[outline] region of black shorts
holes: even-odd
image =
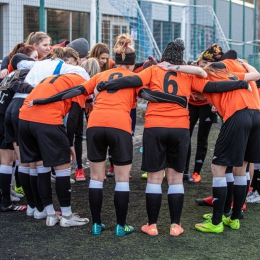
[[[200,119],[200,124],[206,123],[204,124],[211,123],[217,123],[217,114],[212,112],[211,111],[212,106],[209,104],[204,105],[200,106],[196,106],[191,104],[189,104],[189,114],[191,121],[194,120],[198,121],[196,120]]]
[[[45,124],[26,121],[19,119],[19,134],[21,162],[24,163],[29,163],[43,160],[43,164],[45,167],[58,166],[65,164],[70,163],[70,146],[65,127],[64,125],[51,125]]]
[[[5,149],[3,150],[8,149],[13,150],[14,148],[13,149],[13,144],[9,143],[11,144],[7,144],[5,141],[5,127],[4,116],[1,115],[0,118],[0,149]]]
[[[9,105],[6,112],[5,119],[5,128],[6,126],[5,133],[5,138],[6,143],[11,143],[16,142],[18,146],[19,141],[18,140],[18,130],[19,114],[19,110],[22,106],[25,99],[23,98],[14,98]]]
[[[143,148],[142,165],[141,170],[149,172],[156,172],[162,170],[166,168],[171,168],[178,172],[184,172],[185,166],[190,139],[190,134],[189,129],[181,128],[165,128],[155,127],[153,128],[145,128],[143,136]]]
[[[132,138],[131,134],[123,130],[118,129],[114,128],[104,127],[91,127],[87,129],[87,151],[88,159],[93,162],[101,162],[106,160],[106,156],[108,147],[110,148],[111,159],[115,165],[127,165],[132,163],[133,155],[133,147]]]
[[[216,142],[214,154],[212,162],[214,164],[224,166],[229,166],[240,167],[243,165],[243,161],[247,161],[253,163],[260,163],[260,112],[257,110],[247,109],[243,109],[238,111],[234,114],[222,125],[218,138]]]

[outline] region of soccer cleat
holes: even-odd
[[[34,218],[37,219],[43,219],[47,218],[47,213],[45,207],[41,212],[37,210],[39,209],[35,208],[34,214]]]
[[[147,172],[144,172],[142,175],[143,180],[144,179],[147,179]]]
[[[75,177],[76,181],[85,181],[86,180],[85,176],[85,172],[81,169],[78,169],[75,174]]]
[[[52,174],[51,175],[51,182],[54,183],[56,182],[56,175]]]
[[[111,165],[107,173],[106,174],[107,177],[113,177],[115,175],[114,171],[114,167],[112,166]]]
[[[134,228],[131,226],[126,224],[123,226],[119,225],[118,223],[115,230],[115,235],[120,237],[130,234],[134,232]]]
[[[190,173],[188,171],[184,171],[183,176],[183,180],[189,180],[190,176]]]
[[[15,190],[11,189],[10,192],[11,195],[15,197],[22,198],[24,197],[24,195],[16,192]]]
[[[79,226],[85,225],[90,222],[88,218],[80,218],[80,216],[76,213],[72,213],[71,215],[67,217],[63,216],[61,217],[60,222],[60,226],[62,227]]]
[[[147,172],[144,172],[142,175],[142,177],[143,179],[147,179]],[[164,170],[164,179],[166,176],[166,172]]]
[[[183,228],[181,227],[182,226],[174,223],[172,225],[171,223],[170,231],[170,235],[173,236],[178,236],[184,232]]]
[[[23,211],[27,209],[27,206],[25,205],[17,205],[13,203],[8,206],[5,206],[1,204],[0,207],[0,212],[15,211]]]
[[[212,219],[210,219],[212,218],[208,219],[201,223],[196,224],[195,227],[198,231],[210,233],[222,233],[224,229],[223,222],[221,222],[217,225],[212,224]]]
[[[222,218],[222,220],[224,224],[224,225],[228,226],[232,229],[237,230],[240,228],[240,223],[239,219],[237,219],[231,220],[231,217],[226,217]]]
[[[247,203],[260,203],[260,196],[258,192],[259,191],[255,191],[251,196],[247,198]]]
[[[254,191],[252,190],[250,190],[247,194],[246,200],[248,200],[248,198],[254,195]]]
[[[32,208],[28,205],[27,204],[26,215],[30,217],[33,216],[34,216],[34,212],[36,208]]]
[[[188,183],[199,183],[201,181],[201,177],[200,174],[199,174],[196,172],[195,171],[189,179]]]
[[[24,196],[25,194],[21,185],[20,187],[15,186],[14,190],[15,192]]]
[[[102,224],[94,223],[92,227],[92,234],[95,235],[100,235],[102,232],[103,231],[105,230],[105,225],[101,223]]]
[[[212,196],[205,198],[201,199],[197,199],[195,200],[198,205],[207,206],[213,206],[213,196]]]
[[[46,219],[46,225],[49,226],[55,226],[60,220],[60,218],[58,214],[56,213],[53,215],[48,215]]]
[[[10,195],[10,200],[13,202],[19,202],[20,200],[20,198],[12,195]]]
[[[157,226],[156,224],[152,224],[150,225],[147,223],[146,225],[142,226],[141,231],[151,236],[156,236],[158,235],[158,231]]]

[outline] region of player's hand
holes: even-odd
[[[70,154],[72,163],[73,162],[76,160],[76,155],[75,150],[73,146],[70,147]]]
[[[0,71],[0,79],[2,79],[6,77],[9,73],[8,69],[4,69]]]
[[[97,97],[100,92],[96,89],[98,88],[95,88],[94,91],[95,99]]]
[[[212,114],[213,113],[217,113],[218,112],[215,106],[212,106],[211,109]]]
[[[27,104],[27,107],[31,107],[35,104],[33,104],[33,99],[31,102],[30,100]]]
[[[164,61],[162,62],[157,64],[157,66],[165,70],[169,70],[169,67],[173,65],[168,62]]]

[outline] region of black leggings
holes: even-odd
[[[76,155],[76,160],[78,169],[82,169],[82,148],[83,134],[84,118],[85,110],[83,107],[80,113],[78,118],[78,122],[76,127],[75,134],[74,146]],[[87,115],[86,118],[87,120]]]
[[[217,115],[211,112],[211,107],[208,103],[208,105],[198,106],[194,106],[189,104],[190,122],[190,137],[192,137],[192,134],[195,126],[199,118],[198,132],[197,137],[197,146],[195,158],[194,172],[200,173],[207,153],[208,143],[208,138],[212,124],[216,122],[216,119]],[[189,172],[189,168],[191,153],[191,142],[190,142],[187,156],[186,165],[186,171]]]

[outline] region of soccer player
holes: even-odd
[[[240,222],[239,220],[242,206],[244,202],[247,190],[246,166],[248,162],[256,163],[260,161],[260,114],[259,97],[256,86],[252,86],[252,92],[248,91],[240,90],[219,94],[205,94],[210,103],[214,105],[223,119],[224,123],[222,127],[216,143],[212,164],[213,186],[213,217],[201,223],[195,225],[196,229],[202,232],[222,233],[224,229],[223,223],[233,229],[240,229]],[[239,61],[249,73],[232,73],[227,71],[224,63],[220,62],[213,63],[203,68],[208,74],[208,79],[215,81],[244,79],[247,81],[254,81],[259,79],[260,75],[253,67],[241,60]],[[222,217],[227,194],[227,182],[225,174],[226,166],[233,165],[234,181],[234,202],[232,215],[228,217]]]

